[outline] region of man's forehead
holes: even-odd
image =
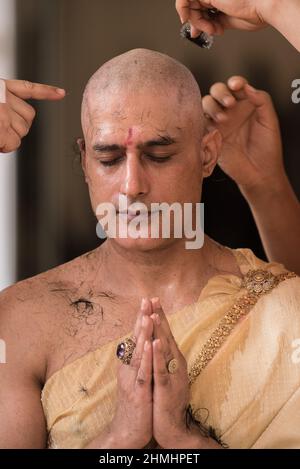
[[[178,100],[172,89],[165,92],[154,90],[151,94],[149,90],[144,92],[136,90],[135,94],[132,92],[111,93],[107,92],[102,95],[90,94],[85,103],[86,111],[90,121],[97,121],[105,119],[116,120],[135,120],[135,122],[142,123],[145,121],[160,122],[165,122],[173,117],[175,112],[178,120],[181,115],[185,114],[185,110]]]
[[[151,136],[151,134],[170,133],[178,135],[183,132],[187,123],[177,114],[164,109],[157,111],[146,107],[139,109],[125,109],[117,113],[114,108],[104,112],[97,110],[91,114],[87,124],[87,130],[90,138],[107,138],[119,136],[124,137],[129,131],[134,139],[143,139]]]
[[[124,143],[137,144],[157,138],[169,138],[177,141],[182,135],[184,128],[177,125],[173,125],[157,126],[145,123],[133,125],[122,123],[124,124],[118,124],[112,121],[107,121],[105,122],[101,122],[98,126],[94,126],[91,128],[90,137],[93,143],[103,142],[110,143],[119,141],[119,143]]]

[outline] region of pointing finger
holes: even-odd
[[[65,90],[55,87],[43,84],[33,83],[29,81],[23,80],[6,80],[6,84],[7,90],[20,98],[25,99],[50,100],[57,100],[62,99],[65,95]]]

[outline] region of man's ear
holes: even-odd
[[[85,181],[88,182],[87,178],[86,163],[86,148],[85,141],[82,137],[77,140],[77,144],[80,152],[80,159],[83,172],[85,176]]]
[[[203,157],[202,164],[203,177],[205,178],[209,177],[212,173],[216,165],[221,153],[222,143],[222,135],[218,129],[215,129],[205,134],[202,140],[202,153]]]

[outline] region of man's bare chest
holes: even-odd
[[[131,332],[134,326],[139,309],[139,303],[137,298],[118,297],[109,292],[97,293],[99,294],[72,296],[69,292],[67,302],[65,294],[56,303],[56,307],[55,316],[57,320],[51,331],[51,343],[53,344],[47,358],[47,373],[46,380],[50,378],[55,372],[66,366],[81,357],[104,346],[108,342],[115,340]]]

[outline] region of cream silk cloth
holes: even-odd
[[[238,323],[215,355],[191,386],[191,403],[194,409],[200,409],[198,415],[216,430],[230,448],[300,448],[300,354],[295,347],[300,338],[300,277],[283,280],[271,291],[261,296],[243,321]],[[83,448],[103,431],[113,417],[116,401],[116,372],[119,362],[115,355],[119,338],[80,358],[58,371],[46,382],[42,394],[42,402],[49,434],[49,448]],[[185,307],[168,317],[171,328],[178,345],[185,357],[190,369],[203,346],[227,312],[245,293],[241,278],[234,275],[218,275],[209,280],[196,303]],[[240,249],[232,251],[244,276],[249,270],[263,269],[276,275],[285,271],[280,264],[268,264],[258,260],[250,250]]]

